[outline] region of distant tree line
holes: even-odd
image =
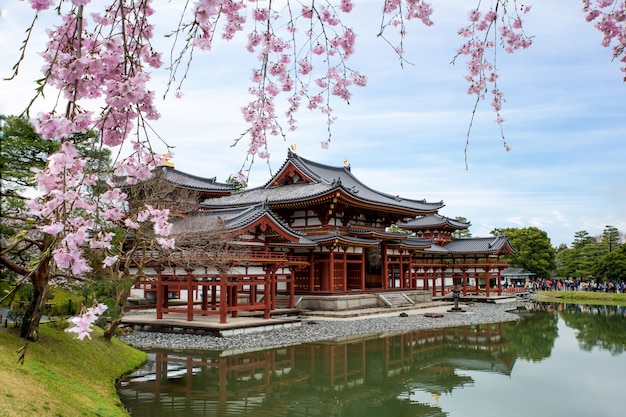
[[[624,236],[615,226],[607,225],[600,236],[592,236],[585,230],[576,232],[571,246],[562,244],[555,248],[551,244],[550,240],[546,232],[535,227],[494,229],[491,234],[495,236],[500,235],[506,235],[517,252],[507,259],[512,267],[521,268],[536,274],[536,278],[545,279],[553,278],[562,279],[572,279],[580,281],[611,282],[619,283],[626,280],[626,246]]]

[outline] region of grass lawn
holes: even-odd
[[[576,291],[539,291],[535,293],[540,297],[538,301],[551,301],[575,303],[586,304],[623,305],[626,305],[626,293],[610,293],[598,292]]]
[[[78,341],[75,334],[67,333],[51,324],[40,324],[40,334],[39,341],[28,343],[24,364],[18,363],[18,351],[24,344],[24,340],[20,338],[18,329],[0,327],[0,413],[3,417],[44,416],[66,417],[79,416],[128,416],[116,393],[115,385],[116,379],[140,365],[147,359],[145,353],[130,347],[116,339],[108,341],[103,338],[101,329],[96,328],[92,334],[93,340]]]

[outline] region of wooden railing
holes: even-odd
[[[423,260],[411,262],[411,267],[414,268],[424,267],[433,268],[463,268],[461,267],[470,268],[482,268],[486,267],[493,268],[506,268],[510,265],[508,262],[501,260],[490,260],[454,261],[433,261],[431,262]]]
[[[274,264],[297,265],[305,266],[309,264],[307,256],[295,256],[280,252],[260,251],[244,251],[240,252],[234,251],[229,251],[201,256],[186,256],[179,252],[166,256],[158,252],[152,251],[137,257],[136,262],[145,264],[154,263],[159,263],[164,265],[171,264],[182,264],[189,263],[210,265],[220,263],[220,264],[232,262],[234,264],[250,263],[263,264]]]

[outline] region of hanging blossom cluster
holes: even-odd
[[[249,138],[248,156],[268,158],[267,143],[269,136],[285,136],[280,121],[284,115],[287,130],[292,131],[297,128],[296,115],[301,108],[320,112],[325,115],[329,134],[327,139],[321,142],[322,148],[328,148],[330,141],[330,128],[335,119],[331,102],[335,99],[349,103],[353,88],[366,86],[367,76],[347,66],[347,61],[355,50],[356,35],[352,29],[342,24],[342,17],[349,13],[353,13],[359,3],[350,0],[328,1],[286,2],[231,0],[197,0],[193,10],[193,24],[186,25],[193,49],[210,50],[215,39],[216,33],[221,32],[223,39],[229,40],[248,27],[246,49],[258,59],[259,65],[252,70],[252,86],[248,89],[252,98],[248,104],[241,109],[243,117],[249,127],[237,142],[244,137]],[[394,25],[409,19],[418,19],[427,25],[432,25],[430,3],[422,0],[385,0],[383,10],[383,16],[389,16]],[[287,97],[287,108],[281,117],[277,112],[277,98],[282,94]]]
[[[496,59],[497,55],[496,46],[500,46],[508,53],[512,53],[520,49],[526,49],[532,45],[532,39],[524,34],[522,22],[519,11],[525,14],[531,10],[531,6],[524,6],[510,10],[506,6],[506,2],[498,2],[496,7],[483,12],[478,8],[470,11],[468,19],[469,25],[459,30],[459,35],[467,39],[457,51],[457,56],[466,56],[467,74],[464,78],[470,83],[466,93],[476,96],[477,101],[484,100],[488,92],[492,98],[491,105],[497,115],[496,122],[501,125],[504,120],[500,114],[504,100],[503,95],[497,84],[498,75]],[[508,152],[509,148],[505,141],[504,145]]]
[[[173,247],[174,241],[168,238],[170,227],[167,211],[149,207],[131,217],[126,211],[126,195],[116,182],[85,170],[88,159],[80,156],[73,142],[75,135],[98,132],[101,145],[115,149],[128,142],[131,134],[138,136],[132,143],[132,154],[115,164],[113,175],[126,178],[130,184],[145,180],[151,176],[151,168],[163,162],[164,158],[152,152],[148,140],[138,138],[147,122],[159,119],[159,114],[154,104],[154,93],[148,89],[150,75],[145,68],[159,68],[161,64],[160,54],[154,51],[150,44],[153,28],[148,19],[153,13],[150,0],[119,0],[88,17],[85,11],[91,0],[76,0],[56,2],[45,0],[30,0],[32,7],[41,14],[57,3],[60,23],[48,31],[49,40],[42,56],[45,62],[43,79],[39,89],[40,94],[47,85],[58,89],[65,104],[63,111],[52,110],[39,115],[32,123],[44,139],[61,141],[60,151],[50,156],[47,168],[35,174],[42,196],[28,203],[30,214],[39,220],[42,231],[54,237],[53,256],[57,268],[79,275],[91,269],[83,253],[86,248],[109,250],[114,234],[110,231],[119,225],[130,229],[142,222],[152,222],[157,241],[165,247]],[[86,102],[94,102],[101,106],[101,111],[95,113],[82,107]],[[113,265],[117,260],[117,256],[106,256],[104,266]]]
[[[77,333],[78,339],[82,340],[86,337],[91,338],[92,327],[95,322],[108,308],[105,304],[100,303],[100,304],[85,310],[85,311],[69,320],[75,326],[66,329],[66,332]]]
[[[399,27],[401,36],[406,36],[406,29],[404,20],[419,19],[426,26],[433,26],[433,21],[429,19],[433,13],[433,9],[430,3],[426,2],[423,0],[410,0],[405,2],[398,0],[385,0],[383,7],[383,17],[388,17],[388,21],[383,24],[383,28],[386,26]],[[402,51],[398,51],[397,52],[402,53]]]
[[[243,117],[249,127],[242,137],[249,138],[248,155],[268,158],[267,143],[269,136],[284,136],[277,112],[276,98],[281,94],[287,95],[287,109],[284,114],[288,130],[296,130],[296,114],[304,102],[307,109],[325,113],[329,127],[334,121],[330,104],[332,96],[349,103],[352,88],[365,86],[368,80],[364,75],[348,67],[346,61],[354,51],[356,36],[352,29],[341,25],[341,14],[353,12],[354,4],[349,0],[341,0],[337,7],[328,2],[301,2],[296,6],[289,2],[274,6],[271,1],[198,0],[194,9],[194,24],[189,26],[189,31],[193,39],[192,46],[204,50],[211,49],[219,23],[223,21],[222,39],[230,40],[249,23],[250,28],[247,34],[246,50],[258,59],[259,65],[252,70],[252,86],[248,89],[252,98],[248,104],[241,109]],[[274,28],[285,28],[281,33]],[[328,140],[321,144],[328,146]]]
[[[612,46],[614,60],[618,60],[623,64],[620,70],[624,73],[624,82],[626,82],[626,2],[617,0],[583,0],[583,11],[585,12],[587,22],[594,22],[594,27],[603,34],[602,46],[607,47]]]

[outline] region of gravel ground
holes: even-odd
[[[243,351],[300,344],[360,335],[371,335],[390,332],[402,332],[425,329],[433,329],[478,324],[512,321],[520,318],[510,311],[527,303],[518,301],[501,304],[481,303],[461,306],[466,312],[447,312],[448,307],[441,307],[433,309],[419,309],[406,311],[408,317],[400,317],[399,313],[393,313],[345,319],[335,319],[311,317],[302,320],[302,326],[294,328],[275,330],[251,334],[220,337],[135,331],[128,335],[119,337],[124,342],[142,350],[164,349],[171,350],[232,350]],[[443,313],[443,317],[428,317],[423,314],[429,312]]]

